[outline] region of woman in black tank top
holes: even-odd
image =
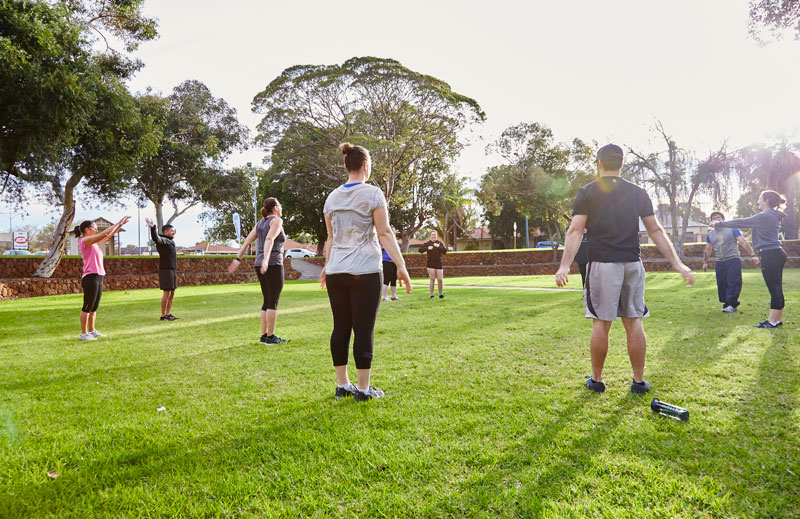
[[[228,272],[233,273],[238,267],[246,250],[253,241],[257,241],[257,253],[254,267],[261,286],[263,301],[261,309],[261,335],[260,342],[264,344],[280,344],[288,341],[275,335],[274,331],[277,315],[277,306],[284,282],[283,259],[283,245],[286,239],[282,224],[282,207],[275,197],[265,199],[261,212],[262,218],[249,233],[235,259],[231,263],[228,268]]]

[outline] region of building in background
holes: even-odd
[[[110,238],[99,245],[102,251],[105,256],[120,255],[121,247],[121,233],[126,231],[123,228],[120,232],[115,234]],[[65,249],[65,254],[70,255],[80,255],[78,248],[78,239],[72,231],[75,225],[79,225],[82,219],[75,218],[73,222],[74,226],[70,229]],[[93,220],[97,227],[98,233],[101,232],[114,225],[113,223],[101,217]]]

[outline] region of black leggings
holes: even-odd
[[[771,296],[770,309],[779,310],[784,309],[785,303],[782,286],[782,273],[787,258],[787,254],[782,248],[760,251],[760,259],[762,275]]]
[[[98,308],[102,293],[104,276],[97,274],[88,274],[82,278],[81,282],[84,294],[84,300],[82,308],[82,312],[89,313],[96,312]]]
[[[387,286],[396,286],[397,278],[397,270],[396,266],[393,262],[389,261],[382,261],[383,269],[383,284]]]
[[[331,335],[330,348],[334,366],[341,366],[348,364],[348,358],[351,329],[354,333],[353,352],[357,369],[370,369],[373,355],[373,333],[380,300],[382,277],[381,272],[366,275],[332,274],[326,277],[327,290],[334,319],[334,328]]]
[[[284,285],[284,271],[282,265],[269,265],[265,274],[261,274],[260,267],[254,267],[260,284],[263,298],[262,311],[270,310],[276,310],[282,289]]]

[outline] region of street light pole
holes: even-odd
[[[530,248],[529,241],[529,234],[528,221],[528,217],[526,214],[525,219],[525,246],[526,248]]]

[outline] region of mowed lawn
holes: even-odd
[[[584,318],[580,293],[446,287],[446,300],[429,300],[426,287],[381,307],[376,332],[373,383],[387,393],[383,400],[360,403],[333,400],[335,382],[328,346],[332,321],[326,293],[314,282],[287,282],[281,301],[277,332],[292,341],[277,347],[258,344],[260,293],[256,284],[179,288],[173,306],[178,322],[158,321],[159,290],[105,292],[96,326],[111,337],[92,342],[78,342],[80,294],[0,302],[0,517],[798,517],[800,504],[800,270],[785,272],[787,309],[782,330],[753,329],[766,315],[769,298],[758,271],[746,271],[740,314],[721,314],[712,273],[699,273],[697,285],[689,289],[676,273],[647,274],[647,302],[653,316],[644,321],[649,340],[646,376],[655,389],[645,398],[629,395],[630,371],[621,323],[613,327],[605,375],[609,391],[597,396],[581,386],[589,370],[588,339],[592,322]],[[458,278],[461,285],[553,286],[552,277]],[[686,424],[653,414],[648,406],[653,397],[688,408],[692,416]],[[570,276],[572,289],[580,285],[580,276]]]

